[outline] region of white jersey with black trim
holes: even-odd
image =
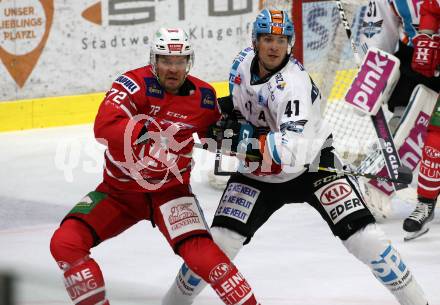
[[[321,94],[309,75],[301,64],[291,57],[285,66],[278,72],[273,74],[269,79],[252,82],[251,64],[255,56],[254,50],[250,47],[240,52],[234,61],[229,80],[235,109],[239,111],[249,123],[257,127],[268,127],[273,135],[282,135],[282,137],[275,137],[279,143],[275,143],[279,151],[287,140],[290,147],[296,147],[292,152],[292,157],[295,161],[293,166],[283,166],[282,173],[263,176],[251,174],[244,174],[249,177],[258,180],[273,183],[285,182],[298,176],[305,171],[305,165],[310,164],[317,156],[331,132],[330,128],[321,115]]]
[[[365,15],[362,21],[361,29],[360,44],[364,55],[369,47],[376,47],[389,53],[393,54],[397,51],[399,38],[404,44],[412,45],[412,39],[417,33],[420,20],[420,6],[423,0],[369,0],[367,6]]]

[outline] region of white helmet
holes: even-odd
[[[153,67],[153,73],[156,69],[156,65],[157,55],[184,56],[189,56],[188,63],[186,71],[188,73],[194,62],[194,51],[190,42],[187,34],[184,30],[177,28],[169,28],[171,29],[160,28],[155,34],[153,40],[151,44],[150,53],[150,63]]]

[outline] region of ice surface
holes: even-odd
[[[14,272],[18,280],[17,299],[19,305],[55,305],[70,304],[61,279],[61,273],[50,255],[49,241],[60,220],[72,206],[100,182],[102,173],[102,148],[94,140],[91,124],[79,126],[5,133],[0,134],[0,269]],[[306,204],[291,204],[278,211],[256,235],[250,245],[246,246],[236,259],[236,264],[248,279],[263,304],[316,305],[388,305],[397,304],[392,295],[378,283],[368,269],[347,252],[340,242],[333,236],[318,214]],[[106,280],[108,294],[112,305],[160,305],[160,299],[174,278],[182,259],[174,255],[159,231],[146,222],[141,222],[117,237],[105,242],[92,251],[92,255],[99,262]],[[432,305],[440,305],[440,217],[435,218],[430,232],[422,238],[407,243],[403,243],[402,218],[411,212],[413,205],[400,200],[395,200],[393,218],[381,226],[398,249],[424,289]],[[206,171],[212,166],[212,158],[199,151],[197,159],[203,159],[196,168],[193,177],[193,188],[204,210],[207,221],[211,221],[221,192],[208,187]],[[210,289],[206,289],[196,301],[196,305],[222,304]]]

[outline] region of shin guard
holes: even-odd
[[[171,290],[164,299],[162,304],[191,304],[194,298],[200,290],[194,291],[195,285],[201,288],[205,285],[198,277],[202,278],[206,283],[207,281],[226,305],[254,305],[258,304],[250,286],[229,259],[212,240],[205,237],[196,237],[186,240],[179,248],[179,253],[185,261],[185,265],[180,271],[175,284]],[[194,270],[196,276],[192,275],[191,270]],[[185,283],[191,283],[189,286]]]
[[[207,285],[207,283],[198,275],[188,268],[187,264],[183,263],[177,275],[175,280],[162,299],[162,305],[188,305],[193,304],[194,300]],[[211,233],[215,242],[228,257],[232,261],[241,249],[246,239],[247,238],[231,230],[220,227],[211,227]]]
[[[393,248],[390,242],[376,224],[370,224],[359,230],[349,238],[342,242],[348,251],[370,268],[377,279],[394,295],[401,305],[425,305],[428,303],[422,289],[396,249]]]

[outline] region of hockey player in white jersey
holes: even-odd
[[[342,166],[331,145],[332,133],[320,114],[321,99],[319,90],[301,64],[289,55],[294,43],[294,32],[293,25],[285,11],[263,9],[254,22],[252,37],[254,48],[248,48],[239,53],[233,63],[230,79],[231,97],[219,100],[221,110],[225,118],[222,126],[233,130],[232,151],[236,150],[241,156],[245,156],[247,166],[231,176],[216,211],[211,230],[214,240],[232,260],[245,245],[249,244],[254,234],[269,218],[276,211],[291,202],[306,202],[318,211],[335,236],[339,237],[348,251],[370,268],[376,277],[397,299],[401,305],[424,305],[428,304],[423,292],[401,256],[376,225],[374,218],[366,206],[354,177],[318,171],[316,166],[329,167],[338,167]],[[162,305],[190,305],[206,284],[184,264],[179,271],[176,279],[162,300]],[[249,136],[256,137],[259,141],[249,141]]]
[[[369,0],[360,38],[362,50],[366,50],[371,47],[375,47],[395,55],[400,61],[400,78],[388,101],[388,108],[394,114],[389,123],[392,130],[396,130],[395,137],[395,143],[404,147],[398,147],[399,153],[403,163],[414,170],[420,161],[417,192],[418,202],[416,207],[403,224],[403,228],[407,233],[405,240],[409,240],[422,235],[429,230],[429,223],[434,217],[435,206],[440,192],[440,119],[440,103],[437,98],[440,87],[440,81],[438,67],[440,60],[440,42],[439,29],[440,15],[439,0]],[[420,149],[414,152],[406,151],[407,155],[412,154],[408,163],[405,157],[405,143],[409,140],[414,140],[414,134],[418,134],[416,141]],[[376,194],[376,199],[383,201],[382,205],[390,204],[390,199],[376,189],[370,189],[370,194]],[[416,125],[419,121],[409,119],[423,116],[425,123],[422,130]]]

